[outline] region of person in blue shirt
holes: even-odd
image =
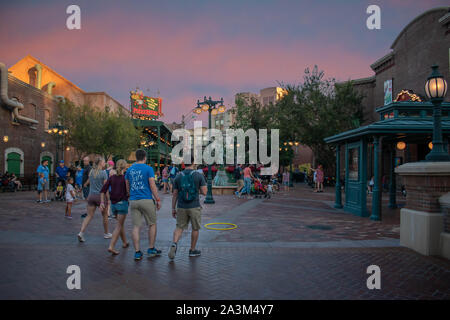
[[[79,166],[78,165],[77,170],[75,176],[75,184],[77,192],[81,192],[82,186],[83,173],[83,169]]]
[[[157,230],[156,227],[156,210],[159,210],[161,206],[161,201],[159,197],[155,181],[154,169],[146,164],[147,156],[145,150],[140,149],[136,151],[136,161],[131,167],[127,169],[125,176],[127,190],[129,194],[130,209],[133,226],[132,235],[133,242],[135,249],[135,260],[141,260],[143,255],[140,249],[140,241],[139,236],[142,219],[143,217],[149,227],[149,248],[147,251],[148,256],[153,257],[161,254],[161,250],[155,249],[155,242]]]
[[[41,196],[39,201],[38,199],[37,202],[50,202],[50,200],[48,200],[49,180],[49,175],[48,160],[42,160],[41,165],[39,165],[37,169],[38,176],[39,178],[41,173],[42,173],[44,178],[44,182],[45,182],[42,187],[43,198]],[[44,201],[43,199],[44,197],[45,199]]]
[[[56,179],[56,184],[58,184],[58,182],[62,182],[63,186],[65,186],[67,177],[68,177],[69,169],[64,163],[64,160],[60,160],[59,162],[59,166],[57,167],[55,171],[57,180]]]

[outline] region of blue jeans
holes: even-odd
[[[246,194],[250,195],[251,185],[251,180],[252,182],[251,178],[244,178],[244,186],[241,191],[241,194],[248,193]]]

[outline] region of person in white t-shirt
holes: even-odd
[[[65,197],[66,197],[66,202],[65,217],[69,219],[72,219],[71,212],[72,205],[74,200],[75,200],[76,195],[75,194],[75,188],[73,187],[73,183],[74,181],[72,177],[69,177],[67,181],[67,185]]]

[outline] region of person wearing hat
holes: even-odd
[[[60,160],[59,162],[59,166],[57,167],[55,171],[56,177],[56,184],[58,184],[58,182],[62,182],[62,185],[65,186],[67,177],[68,177],[69,172],[69,168],[66,166],[65,165],[64,160]]]

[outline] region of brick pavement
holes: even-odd
[[[175,221],[170,216],[170,197],[163,196],[163,209],[159,212],[157,245],[163,250],[163,256],[134,262],[132,248],[122,249],[120,255],[113,257],[106,252],[108,240],[102,239],[101,216],[97,213],[86,233],[87,243],[79,244],[75,238],[81,224],[80,214],[85,211],[84,203],[77,204],[73,211],[74,219],[70,221],[63,218],[63,203],[35,204],[33,193],[0,194],[0,299],[231,299],[450,299],[450,261],[435,257],[426,257],[398,245],[398,226],[393,218],[388,222],[374,222],[332,209],[332,193],[314,194],[304,187],[299,186],[289,193],[281,193],[269,200],[244,200],[229,196],[215,197],[216,204],[204,207],[203,224],[212,221],[233,222],[238,224],[238,229],[227,231],[202,230],[199,241],[202,257],[188,258],[189,233],[185,233],[174,261],[167,259],[167,251]],[[72,263],[81,267],[81,290],[70,291],[66,287],[66,267]],[[373,264],[381,266],[381,290],[368,290],[366,268]],[[314,230],[306,226],[316,224],[332,226],[332,230]],[[141,245],[145,249],[145,230],[141,234]],[[132,222],[127,218],[126,227],[128,236]]]

